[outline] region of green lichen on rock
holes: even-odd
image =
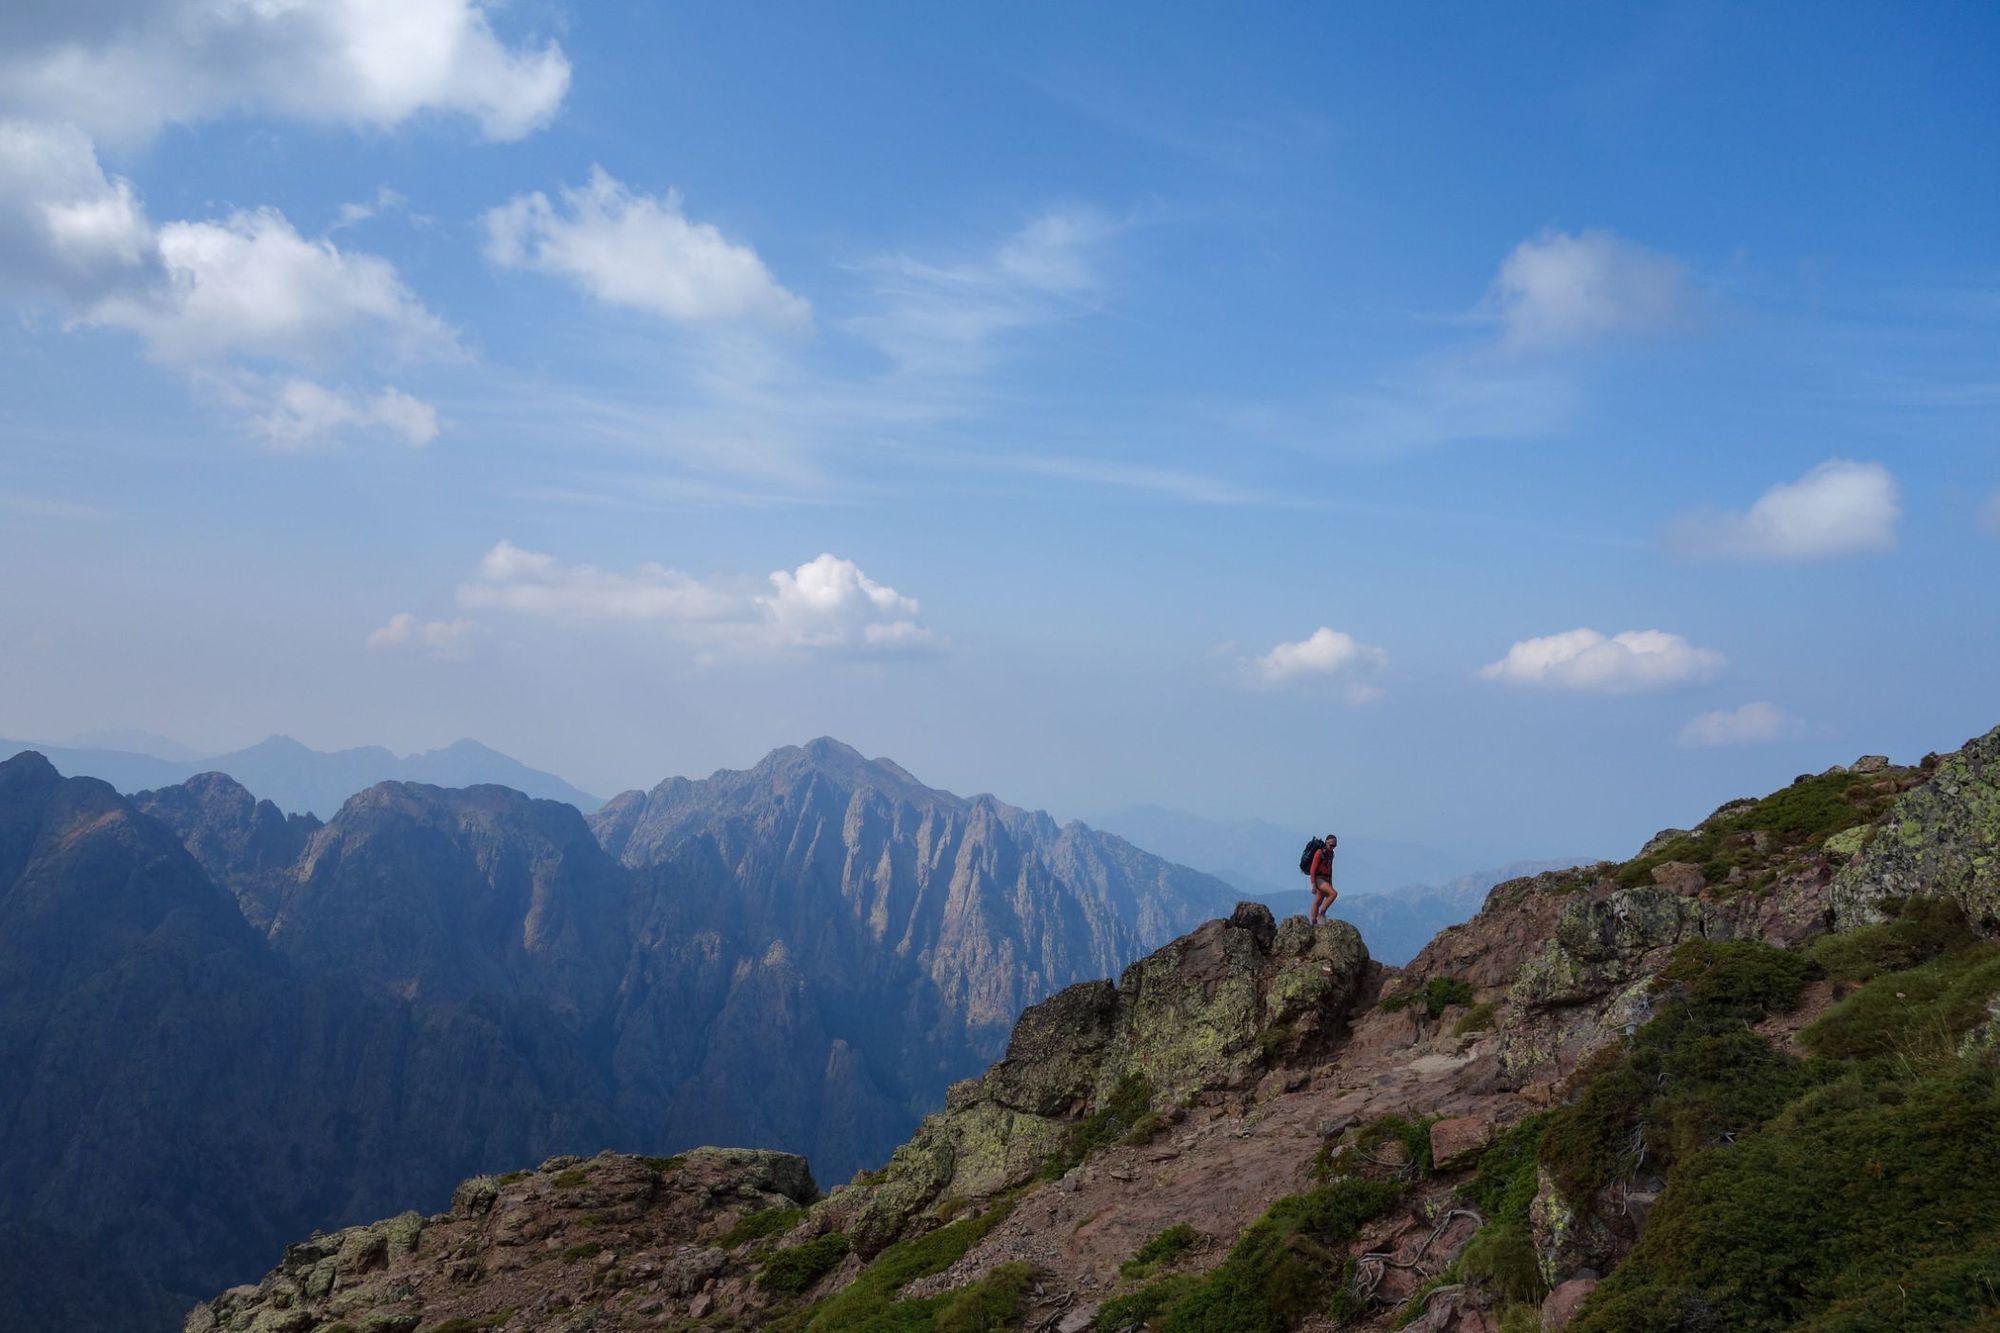
[[[1869,841],[1855,860],[1836,875],[1831,895],[1836,924],[1843,928],[1884,920],[1886,901],[1932,895],[1948,898],[1984,933],[2000,932],[2000,727],[1938,761],[1929,781],[1900,795],[1886,817],[1886,834]]]
[[[1552,940],[1541,954],[1524,964],[1511,993],[1515,1002],[1525,1008],[1546,1008],[1578,1003],[1611,993],[1650,973],[1659,951],[1673,948],[1687,940],[1723,937],[1731,931],[1727,916],[1713,905],[1656,886],[1620,889],[1603,898],[1579,898],[1566,903],[1558,914]]]

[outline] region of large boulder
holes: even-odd
[[[1882,920],[1884,900],[1934,894],[1952,899],[1982,933],[2000,933],[2000,727],[1939,760],[1929,782],[1900,795],[1873,836],[1855,849],[1855,858],[1835,875],[1831,896],[1835,923],[1842,929]]]

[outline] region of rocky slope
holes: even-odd
[[[417,1244],[388,1268],[300,1288],[309,1257],[193,1313],[192,1328],[640,1328],[1199,1330],[1360,1327],[1432,1330],[1975,1329],[2000,1323],[2000,1015],[2000,944],[1985,938],[1990,870],[2000,856],[2000,731],[1910,769],[1871,758],[1658,836],[1633,859],[1501,884],[1474,920],[1445,932],[1401,971],[1368,963],[1349,927],[1275,923],[1256,905],[1202,927],[1105,982],[1076,985],[1024,1013],[1002,1060],[952,1094],[884,1169],[817,1200],[722,1216],[673,1237],[601,1209],[585,1234],[548,1171],[501,1189],[512,1223],[440,1219],[451,1244]],[[538,1235],[544,1266],[533,1308],[491,1284],[517,1260],[501,1232]],[[640,1190],[642,1164],[615,1158],[551,1170]]]
[[[885,1159],[952,1082],[996,1055],[1015,1007],[1119,966],[1210,913],[1221,887],[1114,840],[999,804],[927,790],[901,770],[827,742],[776,754],[756,771],[664,788],[693,798],[626,800],[614,859],[575,808],[491,785],[457,790],[388,782],[354,796],[328,823],[283,813],[219,773],[126,800],[96,780],[63,778],[32,754],[0,766],[0,820],[22,848],[0,868],[0,1204],[11,1242],[0,1259],[0,1323],[112,1329],[163,1328],[192,1296],[262,1268],[286,1238],[409,1206],[437,1206],[463,1176],[569,1151],[667,1152],[711,1140],[803,1149],[836,1176]],[[98,1307],[109,1271],[126,1296]]]

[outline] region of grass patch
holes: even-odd
[[[1523,1219],[1494,1222],[1482,1228],[1467,1244],[1458,1261],[1459,1273],[1468,1280],[1477,1281],[1497,1293],[1503,1302],[1537,1304],[1548,1294],[1548,1288],[1540,1269],[1537,1251],[1527,1222]]]
[[[1059,1178],[1100,1149],[1128,1138],[1152,1113],[1153,1087],[1142,1075],[1126,1074],[1102,1106],[1087,1116],[1070,1130],[1061,1149],[1049,1157],[1041,1173],[1043,1179],[1051,1180]]]
[[[1489,1030],[1494,1026],[1496,1015],[1496,1006],[1490,1002],[1482,1002],[1472,1006],[1458,1021],[1453,1027],[1453,1036],[1464,1036]]]
[[[552,1183],[555,1187],[566,1189],[577,1188],[587,1184],[590,1172],[586,1169],[579,1167],[563,1170],[554,1177]]]
[[[1876,976],[1800,1033],[1800,1040],[1817,1055],[1837,1059],[1902,1056],[1906,1059],[1930,1046],[1956,1047],[1957,1038],[1988,1017],[1987,1003],[2000,989],[2000,944],[1980,942],[1910,970]]]
[[[1203,1235],[1188,1224],[1180,1223],[1166,1228],[1141,1245],[1132,1258],[1120,1266],[1120,1277],[1131,1280],[1141,1280],[1170,1265],[1201,1242]]]
[[[1021,1265],[1004,1265],[969,1287],[937,1297],[896,1301],[895,1293],[907,1283],[951,1267],[1007,1216],[1013,1206],[1010,1199],[977,1216],[963,1219],[888,1246],[847,1285],[812,1307],[769,1324],[776,1333],[962,1333],[966,1330],[1013,1328],[1031,1276]],[[1005,1309],[1010,1299],[1016,1312],[1001,1322],[977,1323]]]
[[[723,1249],[734,1249],[748,1243],[783,1234],[794,1228],[805,1215],[804,1208],[780,1206],[760,1209],[744,1215],[735,1222],[730,1229],[717,1238],[712,1244]]]
[[[1307,1315],[1328,1312],[1348,1289],[1350,1267],[1336,1248],[1357,1235],[1362,1225],[1394,1207],[1402,1191],[1394,1183],[1345,1177],[1299,1195],[1282,1198],[1242,1233],[1220,1265],[1204,1275],[1176,1275],[1101,1306],[1097,1324],[1111,1329],[1142,1320],[1163,1333],[1257,1333],[1290,1327]]]
[[[1662,1171],[1686,1153],[1758,1126],[1817,1080],[1815,1071],[1776,1050],[1747,1026],[1770,1013],[1790,1011],[1816,967],[1804,956],[1752,942],[1698,940],[1682,945],[1654,985],[1681,992],[1619,1052],[1613,1051],[1576,1101],[1552,1113],[1543,1128],[1539,1157],[1566,1199],[1581,1207],[1602,1187],[1649,1164]]]
[[[678,1170],[685,1164],[686,1158],[684,1154],[665,1157],[653,1156],[642,1156],[636,1159],[656,1173],[665,1174]]]
[[[1470,1005],[1473,1000],[1473,991],[1468,983],[1458,978],[1435,976],[1426,980],[1422,987],[1381,1000],[1378,1007],[1385,1012],[1396,1012],[1420,1003],[1429,1019],[1437,1019],[1447,1007],[1454,1005]]]
[[[851,1248],[849,1238],[843,1232],[832,1232],[814,1238],[798,1246],[773,1252],[758,1267],[756,1283],[766,1290],[787,1295],[799,1295],[810,1289],[844,1260]]]
[[[596,1256],[607,1248],[604,1243],[596,1241],[588,1241],[569,1246],[561,1252],[562,1263],[569,1264]]]
[[[1461,1193],[1474,1203],[1489,1223],[1526,1222],[1538,1185],[1537,1157],[1551,1113],[1531,1114],[1507,1128],[1479,1158],[1473,1178],[1461,1187]]]

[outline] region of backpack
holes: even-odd
[[[1328,844],[1318,837],[1314,835],[1305,847],[1301,855],[1299,868],[1302,874],[1310,874],[1313,862],[1318,852],[1326,848]]]

